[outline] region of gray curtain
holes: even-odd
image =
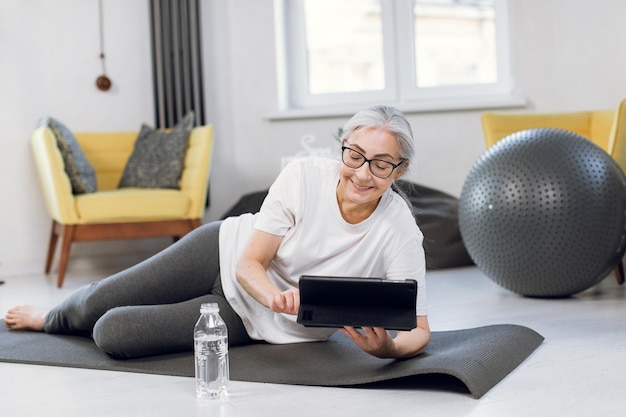
[[[174,126],[185,114],[191,110],[195,112],[197,126],[205,124],[204,115],[203,82],[202,72],[201,39],[199,0],[150,0],[152,53],[155,106],[155,119],[157,128],[166,128]]]

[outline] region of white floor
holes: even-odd
[[[428,282],[431,326],[433,330],[459,329],[498,323],[511,323],[529,326],[547,338],[534,354],[478,401],[465,392],[424,387],[417,389],[363,389],[306,387],[231,381],[231,398],[226,403],[195,400],[193,378],[171,377],[128,373],[0,363],[0,413],[3,417],[44,415],[51,416],[247,416],[270,415],[274,417],[339,416],[468,416],[493,417],[534,416],[626,416],[626,308],[625,287],[620,287],[611,276],[596,287],[569,299],[545,300],[520,297],[497,286],[474,267],[430,272]],[[6,283],[0,286],[0,315],[15,304],[29,303],[53,305],[78,286],[95,279],[94,274],[69,273],[63,290],[55,287],[53,277],[40,276],[5,278]]]

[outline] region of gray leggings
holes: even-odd
[[[81,288],[67,298],[46,315],[44,329],[49,333],[90,334],[98,347],[111,356],[118,358],[130,358],[182,351],[193,350],[193,330],[202,303],[214,302],[219,304],[221,316],[228,326],[230,346],[253,343],[246,331],[241,320],[224,297],[221,288],[219,264],[219,229],[221,222],[213,222],[199,227],[156,255],[128,269]]]

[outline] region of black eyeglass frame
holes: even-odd
[[[407,159],[403,159],[397,164],[384,160],[375,158],[373,159],[369,159],[364,155],[362,153],[347,146],[342,146],[342,162],[347,166],[353,169],[357,169],[364,165],[367,161],[370,173],[378,178],[385,179],[390,177],[396,169],[402,165]],[[384,177],[376,174],[372,169],[371,163],[376,161],[381,162],[387,163],[393,167],[389,175],[385,176]],[[344,157],[346,149],[347,150],[354,152],[360,155],[363,159],[362,163],[357,166],[352,166],[345,162]]]

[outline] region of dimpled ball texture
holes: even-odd
[[[566,297],[590,288],[607,276],[620,261],[626,249],[626,180],[619,166],[604,150],[578,134],[560,129],[543,128],[523,130],[507,136],[488,149],[474,165],[464,183],[459,203],[459,221],[462,238],[473,261],[495,283],[515,293],[531,297]]]

